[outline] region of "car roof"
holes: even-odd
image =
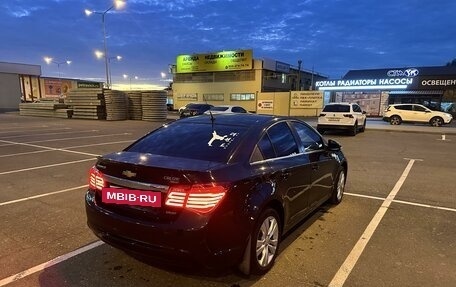
[[[357,103],[342,102],[334,102],[326,104],[327,105],[352,105]]]
[[[211,117],[214,124],[230,125],[251,126],[263,126],[268,124],[269,122],[282,120],[286,119],[290,119],[299,120],[290,117],[267,115],[252,114],[240,113],[229,113],[227,114],[223,114],[209,115],[206,114],[187,118],[179,119],[180,122],[199,123],[212,123]]]

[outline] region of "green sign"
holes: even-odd
[[[179,73],[208,72],[221,71],[248,70],[252,69],[253,64],[252,63],[252,50],[236,50],[232,51],[227,51],[205,54],[179,55],[176,60],[176,72]]]
[[[77,88],[83,88],[81,89],[88,88],[86,89],[102,88],[102,83],[98,82],[80,81],[78,81],[77,84]]]

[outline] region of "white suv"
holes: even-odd
[[[449,124],[453,118],[451,114],[443,112],[438,111],[434,111],[422,105],[418,104],[396,104],[388,106],[385,112],[384,116],[382,120],[389,121],[391,125],[398,125],[404,122],[428,123],[432,126],[440,126],[444,124]]]
[[[364,132],[366,125],[366,112],[362,110],[358,104],[354,103],[330,103],[325,106],[320,114],[318,118],[317,130],[321,133],[323,133],[328,130],[346,130],[350,132],[350,134],[354,136],[359,131]]]

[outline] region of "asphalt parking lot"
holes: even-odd
[[[378,120],[369,120],[366,131],[353,137],[338,133],[324,134],[340,142],[349,161],[348,178],[345,197],[339,206],[325,205],[284,238],[276,265],[263,277],[246,277],[233,270],[217,274],[210,274],[173,269],[142,263],[99,241],[86,226],[84,196],[87,185],[87,173],[98,155],[121,149],[142,135],[162,124],[158,122],[130,121],[115,122],[31,117],[22,117],[14,113],[0,114],[0,267],[0,286],[238,286],[456,286],[456,125],[435,128],[425,125],[409,125],[393,126]],[[309,119],[309,123],[315,124],[315,119]]]

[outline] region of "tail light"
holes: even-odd
[[[91,189],[98,190],[102,190],[103,187],[106,187],[105,180],[104,182],[103,174],[94,166],[90,169],[89,174],[89,188]]]
[[[321,113],[320,112],[319,117],[325,117],[327,115],[323,113]]]
[[[214,184],[196,184],[192,185],[180,185],[172,186],[169,188],[167,197],[164,205],[175,207],[183,208],[201,213],[208,213],[215,209],[221,201],[226,193],[227,190],[225,186]]]
[[[353,118],[355,117],[351,114],[343,114],[344,117]]]

